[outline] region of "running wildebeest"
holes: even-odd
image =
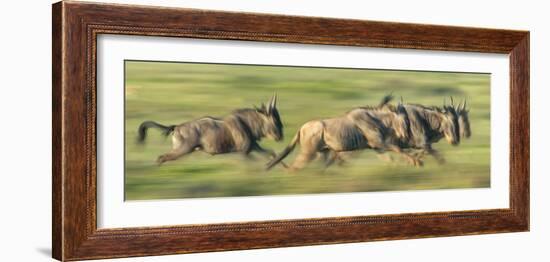
[[[449,124],[442,123],[440,128],[446,128],[451,130],[450,135],[456,137],[456,138],[446,136],[450,144],[457,145],[460,141],[460,137],[465,138],[469,138],[471,135],[470,123],[468,114],[470,110],[466,108],[466,99],[455,108],[453,99],[451,96],[451,105],[446,105],[445,102],[443,108],[433,107],[428,107],[420,105],[410,104],[405,105],[409,113],[414,113],[408,117],[412,122],[415,121],[419,124],[410,128],[415,130],[409,143],[404,143],[406,147],[420,149],[415,155],[420,159],[427,154],[431,155],[441,164],[445,162],[444,159],[438,151],[432,148],[431,144],[438,142],[443,136],[434,132],[434,128],[439,124],[433,118],[425,117],[431,113],[426,113],[434,110],[438,112],[446,111],[449,113],[454,113],[448,115]],[[452,143],[453,140],[458,142]],[[424,133],[424,135],[419,134]]]
[[[398,141],[407,140],[410,132],[407,114],[404,107],[400,104],[396,107],[385,105],[391,98],[377,107],[361,107],[353,109],[342,116],[328,119],[308,121],[301,127],[287,147],[275,158],[267,164],[267,169],[271,168],[287,156],[300,143],[300,152],[291,166],[292,170],[301,169],[319,154],[326,159],[325,165],[330,166],[341,152],[347,152],[370,148],[379,152],[392,151],[400,154],[406,158],[412,165],[420,165],[417,159],[402,151],[398,145]]]
[[[431,155],[437,160],[439,164],[443,164],[445,160],[437,150],[433,149],[432,144],[437,142],[444,137],[450,144],[457,145],[460,141],[460,137],[470,138],[471,134],[470,125],[468,114],[469,110],[466,109],[466,100],[455,108],[453,99],[451,96],[451,106],[444,103],[443,107],[432,107],[415,104],[405,104],[401,103],[405,109],[410,124],[409,129],[410,134],[408,139],[403,139],[399,142],[399,146],[404,150],[414,155],[420,162],[424,155]],[[394,98],[390,95],[383,98],[384,105],[390,105],[387,103]],[[345,159],[340,152],[336,157],[341,162]]]
[[[138,129],[138,142],[143,143],[146,137],[147,129],[153,127],[162,130],[165,136],[172,135],[172,150],[158,157],[157,162],[159,165],[167,161],[175,160],[182,156],[193,152],[197,150],[203,151],[212,155],[236,152],[239,152],[248,157],[252,151],[258,152],[264,155],[272,157],[276,156],[275,152],[269,149],[262,148],[258,143],[264,136],[277,141],[283,140],[283,127],[277,107],[277,95],[274,95],[266,105],[262,103],[261,108],[248,108],[235,110],[229,115],[223,118],[205,117],[177,125],[165,126],[152,121],[146,121],[141,124]]]
[[[437,150],[433,149],[432,144],[437,142],[445,137],[449,144],[456,145],[460,144],[460,137],[468,137],[471,135],[469,119],[465,101],[455,108],[453,99],[451,96],[451,106],[444,103],[443,107],[431,106],[425,106],[417,104],[405,104],[401,103],[405,110],[409,122],[409,135],[406,139],[402,139],[398,142],[400,147],[407,152],[411,153],[422,165],[422,157],[427,154],[432,156],[437,160],[439,164],[443,164],[445,160]],[[388,102],[392,100],[393,96],[389,95],[382,100],[387,102],[383,105],[388,106]],[[344,157],[337,157],[342,162]]]
[[[411,135],[408,140],[401,140],[401,148],[421,149],[416,157],[420,158],[425,154],[431,155],[441,164],[446,161],[437,150],[433,149],[432,144],[436,143],[444,137],[449,144],[456,145],[460,144],[460,130],[459,119],[457,111],[453,104],[450,106],[445,104],[441,107],[432,106],[432,107],[414,104],[405,104],[404,106],[409,118]],[[469,120],[468,127],[469,129]]]
[[[460,137],[470,137],[471,133],[468,112],[466,108],[466,100],[455,109],[453,98],[451,96],[451,106],[444,103],[443,107],[432,106],[432,107],[415,104],[405,104],[401,103],[407,113],[407,117],[409,121],[409,135],[407,139],[401,139],[398,144],[403,150],[410,153],[422,164],[422,159],[426,154],[431,155],[437,160],[439,164],[443,164],[445,161],[443,157],[437,150],[433,149],[432,144],[437,142],[444,137],[450,144],[457,145],[460,141]],[[393,96],[389,95],[383,98],[383,105],[387,106],[389,102],[393,99]],[[342,163],[345,157],[340,152],[335,158]]]

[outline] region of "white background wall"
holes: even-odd
[[[120,1],[115,2],[149,4],[227,10],[394,21],[531,30],[531,36],[531,211],[531,233],[521,233],[395,241],[289,248],[270,249],[127,259],[122,261],[277,261],[293,259],[324,261],[346,260],[351,261],[481,261],[549,261],[550,256],[546,250],[550,242],[550,213],[548,209],[550,199],[548,163],[549,159],[546,149],[550,146],[548,135],[550,131],[547,102],[550,97],[550,81],[547,74],[549,70],[550,27],[544,24],[550,22],[545,1],[418,1],[313,1],[282,0],[274,1],[247,1],[243,0],[221,1],[208,0],[204,1]],[[1,24],[0,59],[0,213],[0,261],[48,261],[51,253],[51,130],[51,20],[50,1],[11,1],[3,3],[0,13]]]

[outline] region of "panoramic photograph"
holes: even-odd
[[[443,72],[285,66],[195,63],[125,60],[125,180],[124,193],[126,201],[198,198],[317,194],[336,193],[482,188],[490,188],[490,73]]]

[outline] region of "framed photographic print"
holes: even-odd
[[[53,257],[59,260],[93,259],[399,239],[529,231],[529,32],[522,31],[273,15],[64,1],[53,5]]]

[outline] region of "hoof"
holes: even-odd
[[[422,163],[424,162],[418,159],[412,159],[411,162],[412,165],[416,167],[421,167],[425,164]]]
[[[160,166],[165,162],[164,156],[159,156],[156,161],[156,163],[159,167]]]

